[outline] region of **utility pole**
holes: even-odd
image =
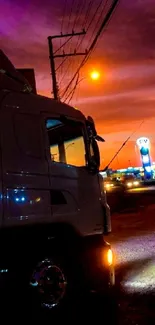
[[[53,87],[53,91],[54,99],[58,100],[59,99],[58,92],[58,87],[56,78],[55,63],[54,59],[53,46],[52,38],[49,36],[48,38],[49,52],[50,65],[51,71],[52,81]]]
[[[51,71],[52,85],[54,98],[55,100],[59,100],[59,92],[56,75],[55,62],[55,58],[61,58],[75,56],[86,55],[87,53],[87,51],[83,52],[76,52],[76,48],[75,51],[72,53],[65,53],[64,50],[62,54],[55,54],[57,51],[54,53],[53,46],[53,39],[68,37],[69,39],[75,36],[85,35],[86,33],[85,29],[81,32],[75,33],[73,30],[72,33],[67,34],[63,34],[50,36],[48,38],[49,54],[50,66]],[[63,48],[64,44],[61,47],[60,45],[60,49]],[[67,43],[66,41],[65,44]]]

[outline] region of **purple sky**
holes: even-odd
[[[137,128],[142,120],[146,121],[141,128],[122,152],[119,157],[120,166],[124,166],[128,164],[128,158],[135,164],[139,163],[138,159],[135,154],[134,141],[138,136],[143,135],[151,137],[151,141],[155,144],[155,134],[154,127],[155,119],[154,115],[155,107],[155,43],[154,39],[155,31],[155,0],[120,0],[117,8],[111,20],[99,41],[95,50],[90,60],[82,71],[83,77],[88,77],[89,70],[93,67],[99,68],[102,76],[99,84],[93,84],[87,79],[81,83],[72,103],[79,107],[86,114],[92,114],[96,120],[99,132],[104,135],[107,142],[102,147],[105,164],[129,134]],[[51,86],[50,74],[48,57],[47,36],[54,34],[59,34],[61,30],[62,15],[65,13],[63,24],[63,32],[71,31],[70,30],[77,13],[77,5],[79,1],[85,10],[90,0],[66,0],[67,6],[66,11],[64,6],[65,0],[42,0],[0,0],[0,43],[3,50],[17,67],[31,67],[35,68],[37,81],[37,86],[39,93],[50,96]],[[77,60],[73,59],[67,74],[65,70],[59,71],[58,79],[59,81],[65,72],[65,76],[61,85],[63,87],[77,66]],[[83,26],[83,16],[81,11],[81,16],[76,23],[76,31]],[[74,8],[72,11],[71,21],[69,26],[69,16],[71,5],[74,1]],[[87,46],[89,37],[84,40],[83,45],[79,50],[84,50]],[[96,1],[91,13],[92,16],[99,0]],[[152,147],[152,157],[155,161],[155,151]],[[96,23],[94,19],[94,23],[91,28],[90,35],[93,30]],[[74,43],[72,43],[68,49],[74,49]],[[55,49],[61,43],[55,42]]]

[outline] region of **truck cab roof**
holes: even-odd
[[[10,110],[12,106],[16,107],[21,108],[21,111],[25,111],[28,113],[38,114],[40,112],[49,112],[49,116],[51,114],[56,116],[56,115],[69,117],[73,119],[76,119],[82,122],[86,119],[82,112],[62,102],[60,102],[50,98],[38,95],[19,92],[8,91],[8,94],[6,99],[5,100],[5,105],[10,106]],[[2,89],[2,93],[4,92],[6,95],[6,90],[5,93]]]
[[[13,65],[5,54],[0,49],[0,99],[7,91],[7,99],[5,102],[10,106],[16,106],[27,111],[28,114],[29,110],[35,114],[41,111],[48,111],[51,113],[57,113],[61,115],[67,116],[71,118],[81,120],[85,120],[85,116],[78,110],[66,104],[47,97],[42,96],[31,93],[31,86],[25,78]]]

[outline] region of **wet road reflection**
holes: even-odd
[[[129,270],[124,274],[124,278],[122,279],[121,284],[126,291],[133,292],[139,292],[151,290],[155,289],[155,233],[151,233],[153,234],[140,236],[136,238],[134,237],[127,240],[121,243],[116,243],[113,248],[116,256],[116,267],[118,270],[122,268],[126,265],[126,268],[129,267]]]
[[[119,325],[130,325],[128,324],[138,325],[155,324],[155,209],[149,207],[141,213],[133,214],[125,214],[113,215],[113,232],[107,240],[111,242],[115,256],[115,260],[117,284],[117,298],[119,306],[119,313],[117,321]]]

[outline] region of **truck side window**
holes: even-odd
[[[46,122],[46,127],[48,135],[50,148],[51,159],[53,162],[64,163],[74,166],[78,167],[87,165],[86,164],[86,160],[85,159],[86,155],[84,139],[83,134],[82,124],[73,121],[67,122],[66,123],[59,120],[53,119],[48,119]]]

